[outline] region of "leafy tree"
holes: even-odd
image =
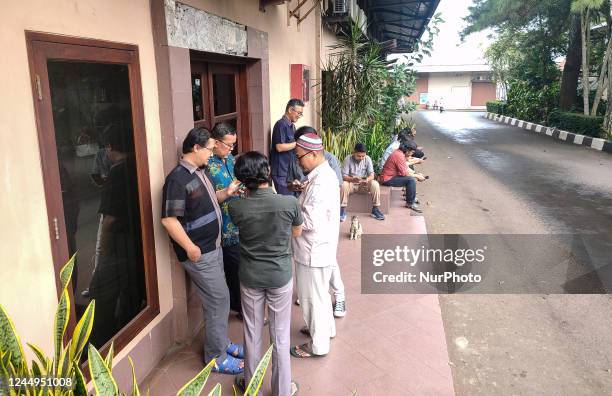
[[[527,0],[523,1],[507,0],[476,0],[469,9],[470,13],[465,19],[468,25],[462,32],[462,38],[475,32],[490,28],[494,29],[498,37],[506,41],[500,46],[517,51],[519,55],[512,64],[513,78],[528,81],[536,87],[548,86],[559,77],[559,73],[554,61],[557,56],[567,54],[569,44],[580,47],[580,43],[568,39],[568,28],[571,15],[570,10],[571,0]],[[565,84],[577,86],[577,74],[573,80],[564,79]],[[497,59],[501,61],[499,50],[493,49],[491,55],[498,54]],[[575,102],[575,90],[573,90],[571,103]],[[568,59],[568,63],[572,65],[575,60]]]

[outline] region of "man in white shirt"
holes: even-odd
[[[293,249],[299,297],[305,323],[310,332],[311,342],[290,348],[293,357],[304,358],[326,355],[330,348],[330,338],[334,337],[336,332],[329,289],[329,283],[336,257],[339,231],[339,215],[340,201],[338,191],[338,178],[325,159],[322,141],[315,133],[308,133],[297,139],[295,152],[299,165],[307,176],[303,191],[298,200],[304,219],[302,235],[293,239]]]

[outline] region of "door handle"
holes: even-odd
[[[54,217],[53,220],[53,224],[55,235],[55,239],[58,240],[60,239],[59,230],[58,221],[57,217]]]

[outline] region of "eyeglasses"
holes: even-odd
[[[313,151],[308,151],[308,152],[300,156],[299,157],[296,153],[296,159],[299,161],[303,158],[309,154],[313,153]]]
[[[236,143],[232,144],[229,144],[221,140],[215,139],[217,142],[221,143],[227,147],[227,148],[232,149],[236,146]]]
[[[298,118],[301,118],[303,115],[303,111],[299,112],[294,108],[293,107],[291,108],[298,116]]]
[[[213,152],[213,148],[209,148],[205,146],[201,146],[199,147],[207,150],[211,152],[211,153]]]

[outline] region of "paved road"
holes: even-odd
[[[421,112],[414,115],[418,129],[417,141],[426,151],[429,160],[420,169],[432,178],[418,186],[429,233],[512,234],[587,234],[612,235],[612,155],[569,144],[544,136],[484,119],[481,113],[451,112]],[[508,290],[508,294],[452,295],[440,296],[452,370],[457,394],[523,394],[612,395],[612,296],[604,295],[519,294]],[[596,265],[609,264],[612,250],[606,241],[583,246]],[[551,275],[560,286],[563,276],[572,277],[551,267]],[[558,253],[551,245],[540,248],[547,255]],[[501,269],[501,276],[510,276],[511,268]],[[527,281],[516,275],[519,282]],[[537,268],[537,261],[529,265]]]

